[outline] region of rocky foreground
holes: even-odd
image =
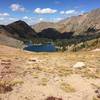
[[[60,52],[56,53],[38,53],[32,52],[34,53],[24,51],[22,50],[11,48],[6,46],[0,45],[0,95],[0,100],[100,100],[100,53],[99,49],[91,51],[86,51],[88,52],[83,51],[74,53],[68,52],[70,53],[64,52],[65,53]]]

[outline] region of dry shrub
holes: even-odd
[[[75,92],[76,92],[75,88],[69,84],[67,83],[61,83],[60,88],[64,91],[68,93]]]
[[[12,91],[13,89],[11,85],[12,84],[8,84],[5,82],[0,82],[0,93],[4,93]]]
[[[9,92],[13,90],[13,86],[15,86],[17,84],[23,84],[23,81],[19,80],[16,80],[8,82],[6,81],[0,81],[0,93],[4,93]]]
[[[45,100],[64,100],[61,98],[59,98],[51,96],[52,97],[47,97],[47,99]]]

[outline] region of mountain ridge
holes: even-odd
[[[27,38],[33,36],[33,37],[36,36],[36,32],[26,23],[24,21],[18,20],[18,21],[11,23],[7,25],[0,25],[0,34],[4,34],[5,33],[5,35],[7,35],[11,37],[17,38],[18,39],[23,38]],[[6,32],[4,32],[5,30]]]
[[[83,42],[89,39],[95,39],[95,36],[99,38],[100,36],[100,9],[96,9],[88,13],[86,13],[82,15],[72,17],[55,23],[49,22],[51,23],[44,22],[37,24],[36,25],[34,29],[26,23],[25,22],[20,20],[7,25],[0,25],[0,35],[5,35],[0,37],[2,41],[0,41],[2,43],[6,43],[5,40],[7,39],[9,40],[7,44],[7,45],[11,46],[11,42],[14,42],[15,46],[17,44],[16,42],[20,43],[16,40],[19,40],[22,42],[26,42],[32,40],[33,44],[36,41],[34,40],[42,42],[38,39],[40,38],[44,39],[45,38],[53,40],[60,39],[70,39],[65,41],[67,42],[68,41],[72,43],[70,44],[74,44],[79,41]],[[14,40],[12,39],[17,39],[15,40]],[[62,41],[61,45],[63,43]],[[4,39],[1,38],[3,37]]]
[[[60,32],[60,33],[69,32],[74,32],[74,35],[79,35],[83,34],[81,35],[87,34],[91,34],[100,29],[100,20],[99,22],[100,18],[100,8],[96,9],[91,11],[92,12],[85,13],[82,15],[74,16],[64,20],[58,21],[60,22],[53,23],[49,22],[51,23],[47,22],[41,23],[41,22],[37,24],[32,26],[32,27],[35,31],[39,32],[45,29],[49,28],[53,28]],[[93,29],[94,31],[94,32],[92,31]]]
[[[0,25],[0,44],[3,44],[9,46],[15,47],[19,47],[20,44],[20,48],[22,46],[23,48],[24,43],[23,45],[23,41],[26,39],[29,39],[33,37],[37,37],[36,33],[28,24],[23,21],[19,20],[20,21],[17,21],[7,25]]]

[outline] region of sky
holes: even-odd
[[[42,21],[45,21],[56,22],[69,17],[74,16],[80,15],[86,12],[88,12],[94,9],[100,8],[100,0],[0,0],[0,24],[8,24],[18,20],[22,20],[26,22],[30,25],[32,25]]]

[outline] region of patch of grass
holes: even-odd
[[[92,79],[97,78],[94,76],[96,75],[92,73],[88,73],[84,75],[85,77],[90,78],[94,78]]]
[[[9,83],[13,86],[19,84],[20,84],[20,85],[24,83],[22,80],[17,79],[12,81]]]
[[[90,84],[95,88],[100,88],[100,85],[99,85],[92,83]]]
[[[100,98],[94,97],[93,96],[93,100],[100,100]]]
[[[88,69],[86,69],[83,71],[83,75],[82,76],[84,77],[96,79],[94,78],[100,78],[100,71],[95,71],[93,72]]]
[[[59,68],[58,71],[58,75],[61,77],[65,76],[65,77],[71,74],[73,74],[73,73],[72,69],[68,68]]]
[[[5,81],[0,81],[0,93],[4,93],[9,92],[13,90],[13,86],[18,85],[16,84],[21,84],[25,83],[21,80],[14,80],[9,82]]]
[[[44,78],[43,77],[39,83],[39,85],[41,85],[46,86],[49,80],[50,79]]]
[[[39,73],[35,72],[32,73],[33,78],[38,78],[39,77]]]
[[[100,78],[100,69],[98,70],[96,70],[95,75],[96,78]]]
[[[75,92],[76,92],[75,88],[69,84],[67,83],[61,83],[60,88],[64,91],[68,93]]]
[[[52,67],[48,67],[44,66],[42,68],[42,72],[53,74],[54,74],[54,69]]]

